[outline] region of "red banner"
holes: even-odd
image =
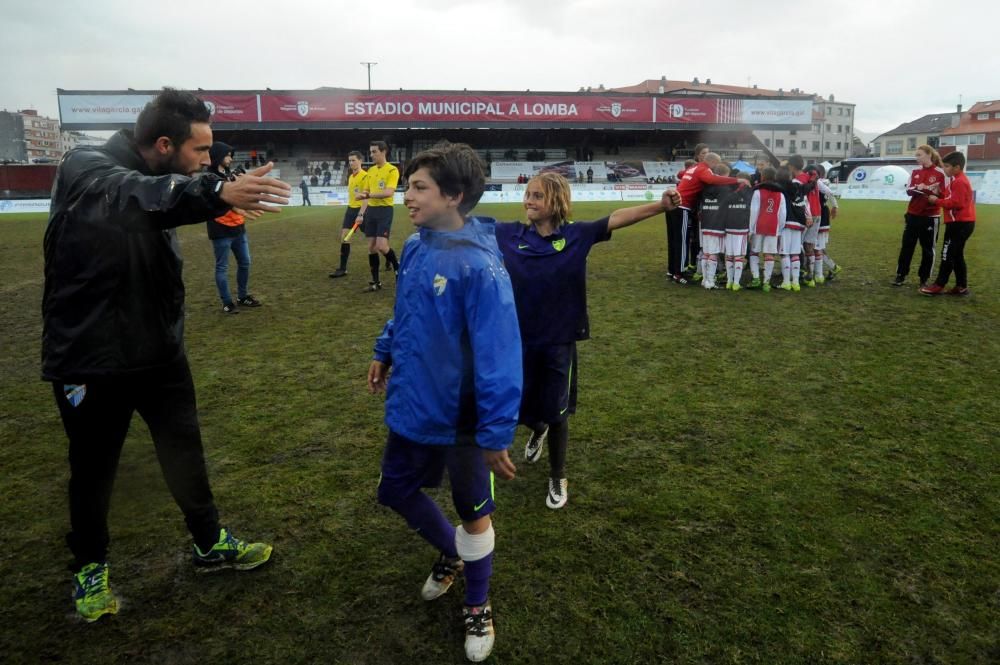
[[[718,99],[687,98],[657,98],[656,103],[656,123],[676,124],[682,123],[716,124],[718,116]]]
[[[214,124],[229,123],[258,123],[257,94],[239,95],[222,95],[206,94],[201,96],[212,114],[210,122]]]
[[[652,102],[651,98],[518,95],[316,95],[303,94],[299,95],[261,95],[262,122],[412,122],[417,121],[510,123],[515,122],[652,123]]]

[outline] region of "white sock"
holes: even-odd
[[[732,257],[727,256],[726,261],[727,286],[734,283],[734,262]]]
[[[824,252],[823,257],[823,262],[827,269],[832,270],[836,267],[836,264],[828,254]]]
[[[737,260],[734,262],[733,273],[733,283],[738,285],[741,280],[743,271],[744,263],[742,260]]]
[[[771,278],[773,273],[774,265],[774,259],[766,259],[764,262],[764,283],[770,283]]]
[[[800,279],[800,261],[798,256],[793,256],[795,257],[791,257],[791,268],[792,284],[798,284]]]
[[[791,271],[791,263],[789,255],[781,255],[781,268],[783,283],[787,284],[791,283],[790,273]]]
[[[760,278],[760,258],[758,254],[751,254],[749,258],[750,271],[753,278]]]
[[[816,274],[815,271],[815,258],[814,254],[809,254],[807,259],[807,263],[810,279],[815,279]]]
[[[814,279],[825,280],[824,270],[823,255],[820,251],[817,251],[814,260],[814,265],[816,266],[814,269]]]
[[[717,270],[717,258],[714,256],[708,256],[705,260],[705,271],[703,275],[703,285],[707,288],[714,288],[715,284],[715,278]]]

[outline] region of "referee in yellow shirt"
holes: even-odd
[[[363,154],[358,151],[351,151],[348,155],[348,164],[350,172],[348,180],[348,207],[343,219],[341,235],[340,260],[340,267],[328,276],[332,278],[344,277],[347,273],[347,264],[351,248],[350,243],[344,240],[356,221],[364,219],[367,202],[362,201],[358,196],[365,190],[367,172],[362,168]]]
[[[364,221],[362,227],[369,242],[369,262],[372,278],[366,291],[379,291],[382,286],[379,276],[380,254],[384,256],[394,272],[398,272],[399,264],[395,254],[389,245],[389,237],[393,216],[393,198],[399,179],[399,169],[387,161],[389,147],[385,141],[372,141],[370,145],[370,155],[374,164],[367,171],[364,190],[357,196],[367,204]]]

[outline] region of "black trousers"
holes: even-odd
[[[196,408],[195,391],[187,359],[182,357],[168,366],[119,377],[92,380],[79,384],[53,383],[54,394],[69,441],[70,482],[69,495],[71,531],[67,536],[67,542],[76,560],[77,569],[88,563],[106,561],[109,540],[107,521],[111,495],[120,455],[133,413],[137,411],[149,427],[159,463],[170,491],[185,517],[188,528],[203,551],[217,540],[219,531],[218,515],[208,481]]]
[[[939,217],[929,217],[906,214],[904,227],[896,274],[898,279],[903,279],[908,275],[915,248],[919,241],[922,253],[918,274],[921,284],[929,280],[933,269]]]
[[[667,271],[670,275],[680,275],[685,269],[688,255],[687,248],[688,226],[691,220],[691,214],[687,209],[679,208],[665,213],[666,220],[668,260]]]
[[[964,250],[966,243],[973,233],[975,226],[975,222],[952,222],[945,224],[945,233],[942,254],[942,261],[936,283],[942,287],[946,285],[953,270],[955,274],[956,286],[962,288],[967,287],[967,269],[964,254]]]

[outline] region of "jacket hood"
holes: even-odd
[[[419,229],[420,240],[432,247],[443,248],[461,245],[472,245],[493,251],[497,251],[495,229],[496,219],[487,217],[467,217],[465,223],[462,228],[452,231],[440,231],[424,228]]]
[[[104,144],[103,149],[120,163],[125,166],[147,175],[152,174],[151,170],[142,157],[135,142],[133,133],[129,130],[119,130]]]
[[[222,165],[223,159],[234,151],[233,147],[221,141],[215,141],[212,145],[209,152],[211,161],[210,169],[217,170]]]

